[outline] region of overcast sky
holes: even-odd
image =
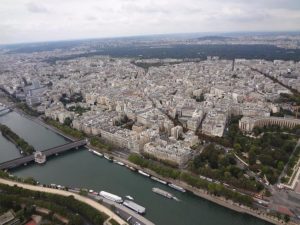
[[[56,40],[121,36],[152,34],[210,32],[255,31],[300,31],[300,0],[0,0],[0,44],[10,43],[44,41]]]

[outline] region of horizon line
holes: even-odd
[[[148,37],[170,36],[183,35],[181,36],[188,35],[195,35],[200,34],[198,35],[208,34],[203,37],[209,35],[228,34],[233,34],[237,35],[242,34],[256,34],[254,33],[261,34],[268,34],[275,33],[273,34],[290,33],[299,33],[300,35],[300,30],[285,30],[287,31],[281,30],[274,31],[230,31],[218,32],[216,31],[198,32],[174,33],[169,33],[147,34],[138,34],[132,35],[118,36],[97,37],[85,38],[63,39],[52,40],[36,41],[21,42],[9,43],[0,44],[0,47],[11,46],[16,45],[37,44],[42,44],[60,42],[65,42],[84,41],[95,40],[116,39],[129,38]]]

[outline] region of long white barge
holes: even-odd
[[[139,172],[142,176],[143,175],[147,177],[150,177],[150,175],[146,173],[141,170],[138,170],[138,174]]]
[[[113,161],[110,157],[104,154],[104,158],[111,162]]]
[[[124,200],[123,205],[131,209],[140,214],[144,214],[146,211],[146,209],[142,206],[132,201],[128,200]]]
[[[124,200],[120,197],[116,195],[112,194],[108,192],[102,191],[100,191],[99,194],[100,196],[109,200],[113,201],[117,203],[122,203],[123,201]]]
[[[169,184],[168,185],[168,186],[176,190],[183,192],[183,193],[187,191],[181,187],[171,183]]]
[[[94,154],[98,156],[103,157],[103,154],[96,151],[95,150],[91,150],[93,154]]]
[[[152,190],[153,192],[163,196],[170,199],[173,198],[173,195],[170,193],[161,189],[157,188],[153,187],[155,188],[152,188]]]
[[[152,176],[151,175],[151,179],[158,182],[166,185],[167,183],[167,182],[156,177]]]
[[[179,199],[175,197],[175,196],[168,192],[159,188],[154,187],[153,189],[152,187],[152,191],[157,194],[161,195],[167,198],[177,200],[175,201],[179,201]]]
[[[120,166],[124,166],[125,164],[119,161],[115,160],[113,160],[113,163],[120,165]]]

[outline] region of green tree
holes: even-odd
[[[250,150],[248,154],[248,160],[250,165],[252,165],[256,164],[256,158],[257,160],[255,152],[252,150]]]
[[[282,171],[284,167],[284,163],[281,161],[280,160],[277,164],[277,167],[279,171]]]
[[[290,220],[290,216],[286,215],[284,215],[284,220],[287,224]]]
[[[36,185],[37,184],[36,180],[32,177],[28,177],[24,179],[24,183]]]
[[[235,143],[234,145],[234,149],[238,152],[240,152],[242,148],[240,144],[239,143]]]
[[[64,125],[69,126],[72,124],[72,119],[68,117],[66,119],[65,117],[64,124]]]
[[[80,190],[79,194],[83,196],[87,196],[88,195],[88,191],[85,189],[80,189]]]

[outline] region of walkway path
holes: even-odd
[[[278,179],[278,183],[282,182],[281,181],[281,178],[285,176],[286,174],[287,168],[289,163],[294,155],[294,154],[296,150],[300,145],[300,139],[299,139],[295,147],[294,148],[293,152],[291,153],[288,161],[285,165],[284,168],[281,173]],[[296,183],[294,183],[298,180],[299,174],[297,174],[296,177],[291,176],[291,178],[294,178],[294,180],[288,182],[289,184],[292,183],[291,188],[292,189],[294,189]],[[296,166],[297,168],[297,166],[299,162],[297,162]],[[296,167],[295,170],[297,170],[298,171]]]
[[[124,224],[128,225],[127,223],[114,213],[110,210],[97,202],[86,197],[77,194],[62,190],[48,188],[44,187],[25,184],[13,181],[7,180],[0,178],[0,183],[5,184],[11,186],[18,185],[16,186],[20,187],[34,191],[37,191],[49,193],[56,194],[64,196],[68,196],[73,195],[76,200],[83,202],[91,206],[97,210],[102,213],[104,213],[115,220],[119,223],[123,225]]]

